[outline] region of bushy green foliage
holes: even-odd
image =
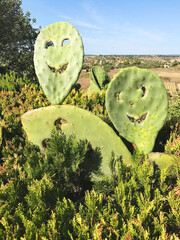
[[[24,14],[21,7],[22,0],[0,0],[0,20],[1,18],[0,25],[0,65],[4,65],[4,71],[15,70],[20,75],[34,76],[33,58],[34,44],[36,38],[39,31],[39,29],[33,27],[32,24],[35,23],[35,19],[31,19],[29,11]]]
[[[105,106],[105,91],[101,91],[100,93],[94,93],[90,96],[89,96],[81,90],[77,91],[74,88],[69,95],[63,103],[63,104],[67,104],[74,105],[92,112],[96,115],[100,115],[106,117],[107,117],[107,112]]]
[[[25,111],[50,105],[44,94],[34,86],[24,85],[20,91],[0,91],[0,126],[2,126],[3,140],[1,148],[0,187],[0,239],[86,239],[178,239],[180,230],[180,198],[178,192],[180,188],[180,165],[176,164],[170,169],[161,170],[155,165],[150,165],[139,152],[134,154],[135,167],[128,167],[122,163],[121,157],[116,159],[113,155],[111,160],[112,178],[104,180],[95,184],[90,181],[91,172],[99,170],[93,168],[93,161],[102,160],[98,149],[93,150],[90,144],[85,141],[77,142],[74,135],[68,138],[57,130],[52,133],[52,138],[45,143],[46,151],[40,152],[39,148],[26,142],[26,137],[21,125],[20,117]],[[101,117],[109,123],[105,106],[105,96],[104,92],[89,97],[80,90],[73,90],[63,104],[75,105],[88,110]],[[170,145],[175,138],[171,138]]]
[[[89,188],[91,188],[90,173],[98,171],[90,166],[94,160],[97,161],[102,158],[98,149],[92,150],[89,143],[82,141],[77,142],[74,135],[67,138],[64,134],[60,134],[58,130],[54,130],[51,139],[46,145],[46,150],[44,153],[40,152],[39,148],[28,143],[25,145],[24,150],[21,156],[14,155],[14,156],[6,158],[1,170],[0,209],[0,217],[1,221],[0,230],[0,237],[2,240],[5,236],[14,237],[23,236],[27,239],[35,239],[36,234],[41,233],[46,234],[47,229],[52,211],[59,209],[59,205],[63,205],[63,201],[70,202],[70,200],[65,200],[64,197],[69,197],[74,201],[79,200],[84,196],[84,192]],[[68,239],[62,237],[68,234],[67,233],[63,233],[61,228],[61,232],[62,239]],[[65,220],[61,217],[61,224],[65,225]],[[67,222],[68,223],[70,219],[68,217]],[[59,211],[57,215],[61,215]],[[74,213],[70,212],[70,216]]]
[[[142,61],[137,59],[129,60],[131,59],[129,56],[129,59],[125,59],[123,62],[118,64],[117,67],[118,68],[123,68],[135,66],[139,68],[147,69],[152,68],[160,68],[164,67],[164,64],[163,63],[159,61],[147,60]]]
[[[172,127],[176,125],[176,123],[180,123],[180,96],[177,96],[177,97],[173,99],[170,101],[170,105],[168,111],[168,116],[167,121],[168,125]]]
[[[9,73],[4,74],[0,74],[0,91],[15,91],[20,92],[23,87],[27,84],[34,86],[37,90],[38,88],[38,83],[34,82],[33,84],[31,80],[30,80],[25,77],[18,77],[16,73],[13,71],[12,71],[8,74]]]
[[[22,126],[20,116],[29,110],[41,107],[51,105],[41,90],[37,91],[35,87],[29,85],[25,85],[20,92],[14,91],[0,91],[0,124],[2,127],[2,133],[3,141],[2,146],[1,157],[6,156],[11,156],[15,154],[21,154],[23,150],[23,147],[25,143],[25,135]]]
[[[129,239],[178,239],[180,220],[180,199],[173,189],[176,186],[179,175],[175,178],[169,175],[167,169],[161,170],[155,165],[150,165],[146,160],[134,167],[128,167],[122,163],[121,158],[116,159],[112,156],[111,166],[112,168],[112,178],[103,180],[94,185],[94,189],[86,191],[84,198],[77,193],[80,187],[77,180],[81,178],[81,174],[85,169],[82,164],[86,159],[88,151],[88,146],[86,142],[76,142],[74,136],[67,138],[62,134],[54,132],[51,140],[47,144],[47,152],[43,153],[36,147],[29,144],[25,145],[24,155],[19,158],[13,157],[11,164],[6,161],[1,172],[0,203],[0,239],[8,239],[85,239],[122,239],[129,236]],[[54,142],[63,142],[61,147]],[[64,197],[69,194],[70,198]]]
[[[180,65],[180,62],[176,60],[172,63],[172,67],[174,67],[178,65]]]
[[[170,137],[167,142],[165,146],[165,152],[168,154],[174,154],[180,157],[180,124],[177,123],[174,130],[172,130],[171,134],[170,132]]]
[[[22,128],[21,119],[20,119],[23,114],[29,110],[47,106],[51,104],[50,103],[42,91],[38,90],[36,86],[27,84],[19,91],[21,92],[15,91],[0,91],[0,126],[2,126],[2,133],[3,137],[2,150],[0,156],[2,158],[6,156],[12,156],[15,154],[21,155],[22,154],[26,136]],[[77,91],[74,88],[63,104],[75,105],[88,110],[102,117],[106,121],[108,122],[107,114],[105,108],[105,95],[104,93],[92,95],[93,96],[89,97],[81,90]]]

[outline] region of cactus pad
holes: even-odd
[[[163,83],[157,74],[149,70],[139,69],[135,67],[131,67],[120,71],[121,72],[117,73],[109,85],[106,94],[106,105],[108,113],[114,125],[121,135],[131,142],[135,143],[138,149],[142,151],[146,154],[152,151],[158,131],[160,130],[164,123],[167,115],[168,103],[167,95],[166,90]]]
[[[122,141],[109,126],[98,117],[87,111],[74,106],[68,105],[56,105],[42,108],[30,111],[26,113],[22,116],[22,123],[25,131],[26,131],[28,138],[32,143],[38,145],[42,149],[43,145],[42,144],[44,140],[50,138],[51,132],[54,127],[55,121],[63,118],[64,122],[61,126],[61,130],[67,135],[74,133],[77,139],[87,139],[91,144],[93,148],[100,147],[102,155],[102,165],[101,170],[106,176],[110,176],[110,170],[109,163],[111,156],[112,150],[118,156],[122,155],[124,162],[130,164],[131,159],[131,155],[130,153]]]
[[[60,104],[66,97],[69,93],[73,86],[76,82],[80,73],[82,67],[84,50],[83,52],[83,44],[80,36],[78,32],[70,23],[64,22],[57,22],[46,27],[41,31],[36,40],[35,47],[34,58],[34,62],[36,74],[42,87],[44,92],[52,104]]]
[[[95,67],[92,67],[90,74],[91,82],[88,90],[88,94],[90,94],[94,91],[95,92],[99,92],[103,89],[107,87],[107,85],[110,81],[110,77],[108,75],[102,68],[98,66],[93,66]]]
[[[150,162],[154,162],[161,168],[165,168],[170,167],[172,166],[174,162],[175,156],[169,154],[156,152],[152,152],[148,154],[148,161]]]

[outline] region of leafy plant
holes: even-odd
[[[170,105],[168,110],[168,114],[167,123],[172,129],[176,124],[176,123],[180,123],[180,96],[179,96],[175,98],[174,98],[170,101]]]
[[[0,5],[0,19],[1,17],[0,26],[0,61],[5,67],[3,68],[7,71],[12,70],[17,72],[20,76],[24,75],[29,76],[34,76],[33,57],[33,53],[34,49],[33,48],[35,40],[39,31],[39,29],[32,26],[33,23],[35,23],[35,19],[31,19],[29,11],[24,14],[21,7],[22,0],[1,0]]]
[[[95,184],[92,190],[92,182],[89,186],[89,190],[85,192],[87,188],[87,182],[83,182],[87,170],[84,164],[86,161],[90,162],[89,147],[88,143],[83,141],[77,142],[74,136],[68,138],[56,130],[52,134],[52,138],[47,144],[47,148],[46,153],[41,153],[37,147],[27,143],[24,149],[24,154],[20,157],[14,156],[10,166],[6,160],[1,171],[0,204],[0,235],[1,239],[12,238],[37,239],[119,239],[129,236],[130,239],[140,238],[141,239],[153,239],[157,238],[178,239],[179,235],[180,213],[179,195],[173,190],[177,185],[177,177],[169,173],[167,169],[161,170],[155,164],[151,165],[146,160],[133,167],[127,167],[123,162],[121,158],[116,158],[113,154],[111,162],[112,178],[106,178]],[[84,183],[86,188],[80,188]],[[66,198],[68,195],[71,199]],[[136,162],[140,162],[138,158]]]
[[[33,82],[25,77],[18,77],[16,73],[14,71],[10,71],[9,75],[8,73],[4,74],[0,74],[0,91],[15,91],[20,92],[25,85],[28,84],[33,86],[37,89],[39,88],[38,85],[38,83]]]
[[[180,156],[180,127],[178,123],[177,122],[175,129],[171,132],[170,137],[165,146],[165,152],[169,154],[174,154],[178,156]]]

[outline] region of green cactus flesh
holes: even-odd
[[[93,82],[91,80],[89,87],[87,91],[88,96],[92,95],[92,93],[100,93],[101,91],[101,89],[97,86],[99,85],[97,85]]]
[[[166,90],[163,83],[156,73],[148,70],[140,69],[135,67],[131,67],[120,71],[121,72],[117,73],[109,85],[106,94],[106,105],[108,113],[114,125],[121,135],[127,139],[127,140],[136,144],[137,148],[146,154],[152,151],[158,131],[160,130],[164,123],[167,115],[168,103]]]
[[[110,81],[110,77],[108,75],[102,68],[98,66],[93,66],[95,67],[92,67],[90,74],[91,82],[90,86],[88,90],[89,90],[88,92],[89,94],[94,91],[95,92],[100,92],[100,90],[104,89]]]
[[[148,158],[149,162],[153,162],[154,161],[159,167],[164,168],[169,167],[174,164],[175,160],[174,162],[175,156],[169,154],[156,152],[153,152],[148,154]]]
[[[78,32],[70,23],[64,22],[57,22],[46,27],[41,31],[36,40],[35,47],[34,58],[34,62],[36,74],[42,87],[44,92],[52,104],[58,104],[62,103],[76,82],[79,76],[82,66],[84,53],[82,40]]]
[[[131,164],[131,154],[122,141],[108,125],[98,117],[87,111],[74,106],[68,105],[56,105],[29,111],[22,116],[22,121],[23,127],[28,136],[28,140],[37,145],[42,149],[43,145],[42,144],[44,140],[50,138],[52,130],[57,119],[64,119],[64,124],[61,125],[61,129],[66,135],[75,134],[77,139],[87,139],[91,144],[93,148],[99,147],[101,149],[102,157],[102,161],[101,170],[106,176],[110,176],[110,171],[109,162],[111,158],[112,150],[118,156],[122,156],[124,161],[128,164]]]

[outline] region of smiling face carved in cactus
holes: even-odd
[[[163,83],[159,77],[155,73],[148,70],[144,70],[133,67],[131,68],[127,68],[119,72],[113,79],[109,85],[108,89],[106,93],[106,105],[108,113],[112,121],[119,133],[129,141],[135,143],[138,149],[143,151],[145,154],[151,152],[153,148],[156,137],[158,132],[164,124],[167,114],[168,103],[166,90]]]
[[[35,45],[34,62],[36,73],[38,77],[40,83],[46,95],[50,101],[54,104],[59,104],[63,101],[70,91],[77,80],[81,70],[83,61],[83,44],[80,36],[78,32],[70,23],[64,22],[57,22],[46,27],[41,31],[37,38]]]

